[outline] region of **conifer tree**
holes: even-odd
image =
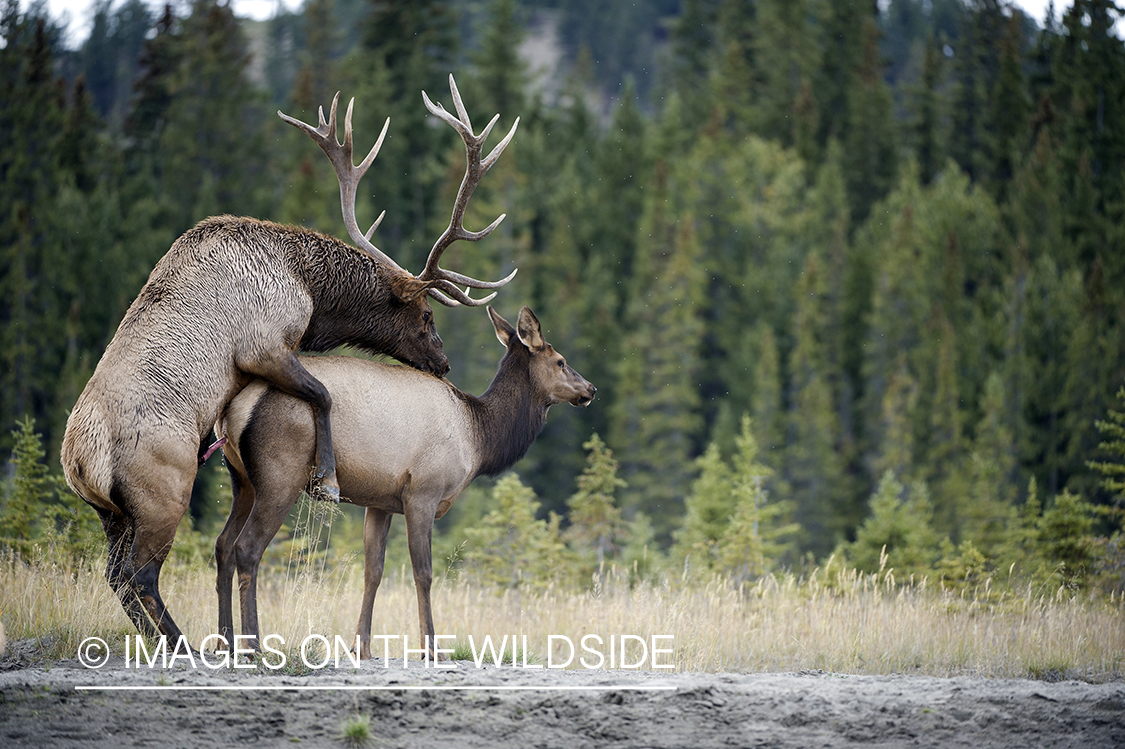
[[[722,135],[701,138],[689,154],[692,208],[696,219],[707,279],[702,350],[712,366],[704,369],[701,392],[713,435],[722,444],[731,444],[738,429],[738,414],[748,411],[754,414],[769,465],[781,470],[779,451],[785,429],[781,415],[783,355],[790,343],[794,298],[792,290],[804,264],[806,254],[836,231],[826,214],[814,216],[807,193],[806,170],[795,152],[752,135],[740,141]],[[770,394],[760,400],[758,394],[760,381]],[[768,417],[755,404],[772,404]]]
[[[533,490],[522,483],[516,474],[509,473],[497,481],[492,493],[491,510],[476,528],[467,529],[468,545],[465,555],[466,564],[480,574],[483,581],[501,588],[545,587],[567,571],[566,550],[560,538],[560,517],[552,512],[548,520],[537,519],[536,514],[540,506]]]
[[[916,449],[914,427],[917,416],[919,392],[917,382],[909,368],[905,353],[900,353],[895,367],[889,374],[887,386],[882,400],[879,430],[881,439],[874,467],[875,471],[884,474],[889,472],[913,479]]]
[[[1066,580],[1073,585],[1081,584],[1083,578],[1089,574],[1096,555],[1093,533],[1096,518],[1093,506],[1077,495],[1065,491],[1055,497],[1053,504],[1045,509],[1038,525],[1038,540],[1042,554],[1062,576]]]
[[[954,75],[956,82],[956,91],[951,111],[952,127],[950,138],[950,155],[974,181],[991,179],[989,170],[993,163],[993,137],[996,125],[990,115],[994,112],[989,103],[995,87],[999,70],[996,42],[1001,38],[1004,19],[998,0],[973,0],[961,9],[961,30],[954,57]]]
[[[673,86],[684,108],[688,122],[698,127],[709,118],[710,112],[708,77],[712,67],[715,42],[717,3],[712,0],[684,0],[681,13],[672,31],[672,71]]]
[[[782,464],[783,430],[784,416],[782,409],[780,361],[777,341],[772,329],[767,323],[760,322],[757,329],[758,354],[753,373],[754,385],[752,403],[753,422],[758,425],[758,432],[761,436],[760,443],[765,453],[763,460],[777,472]]]
[[[335,77],[335,63],[338,34],[335,23],[334,0],[312,0],[304,6],[304,20],[305,42],[300,69],[293,87],[292,100],[298,110],[312,112],[320,105],[329,101],[334,92],[331,83]]]
[[[820,63],[815,75],[814,91],[820,116],[819,129],[817,134],[818,144],[823,147],[831,140],[846,141],[849,126],[850,98],[854,91],[855,78],[860,72],[864,51],[864,23],[871,10],[871,3],[860,0],[845,0],[841,2],[818,2],[815,7],[818,17],[818,45],[822,51]]]
[[[934,492],[934,525],[945,533],[952,533],[962,498],[968,491],[963,462],[964,456],[963,413],[961,407],[959,368],[957,359],[958,349],[955,329],[943,314],[937,322],[939,341],[935,391],[931,408],[926,479]]]
[[[898,187],[878,209],[885,219],[870,222],[856,234],[862,257],[870,258],[873,283],[862,372],[862,452],[875,459],[875,475],[891,467],[908,481],[920,476],[917,469],[930,463],[930,450],[939,447],[931,430],[935,408],[945,409],[940,419],[950,420],[949,399],[975,404],[983,384],[983,372],[996,366],[993,351],[1001,349],[1006,332],[995,306],[996,292],[1002,288],[999,212],[986,193],[974,188],[951,165],[949,174],[922,190],[915,169],[905,170]],[[946,379],[940,401],[934,399],[939,390],[937,379],[943,372]],[[956,372],[973,374],[970,379],[952,377]],[[898,393],[888,393],[893,380]],[[940,332],[951,328],[952,334],[944,337]],[[950,364],[941,369],[943,355]],[[955,350],[944,349],[953,340]],[[900,462],[910,453],[909,464]]]
[[[87,81],[100,115],[104,118],[110,114],[117,99],[117,51],[113,31],[111,27],[111,0],[97,0],[92,8],[93,18],[90,34],[81,51],[83,74]]]
[[[999,46],[998,72],[990,100],[992,109],[989,118],[994,127],[991,150],[992,162],[989,171],[993,186],[992,192],[1001,201],[1006,193],[1008,182],[1012,177],[1026,147],[1028,136],[1028,103],[1022,68],[1021,44],[1022,40],[1021,22],[1023,17],[1020,12],[1014,11],[1007,20]]]
[[[942,78],[942,63],[937,41],[931,36],[927,41],[925,46],[923,68],[921,78],[913,97],[913,141],[915,156],[918,163],[920,179],[923,185],[928,185],[934,177],[943,161],[941,151],[938,131],[940,120],[938,87]]]
[[[1112,165],[1121,163],[1125,155],[1125,139],[1122,135],[1125,113],[1125,48],[1114,31],[1114,15],[1120,18],[1122,12],[1112,0],[1075,0],[1065,12],[1062,21],[1066,32],[1059,37],[1060,44],[1052,58],[1052,75],[1055,85],[1052,97],[1063,119],[1064,133],[1064,172],[1075,181],[1070,190],[1073,203],[1070,209],[1075,233],[1090,233],[1089,217],[1080,217],[1082,189],[1091,191],[1093,217],[1102,218],[1105,205],[1113,205],[1125,198],[1125,182],[1118,178],[1120,170]]]
[[[797,511],[796,503],[790,500],[770,500],[765,484],[773,472],[759,461],[759,450],[749,415],[743,414],[740,434],[735,439],[735,451],[732,462],[731,484],[734,510],[719,538],[717,551],[721,567],[737,581],[757,578],[767,573],[781,560],[792,554],[802,527],[791,519]]]
[[[3,487],[3,503],[0,509],[0,543],[14,550],[25,558],[41,531],[38,519],[44,515],[42,504],[45,495],[58,487],[48,487],[50,478],[42,461],[44,453],[40,440],[34,430],[34,420],[26,417],[12,434],[15,439],[15,445],[11,457],[11,478]]]
[[[695,464],[700,473],[693,483],[690,494],[686,497],[681,525],[674,535],[673,557],[692,568],[707,570],[714,569],[720,564],[719,543],[736,508],[732,471],[722,455],[719,445],[713,441]]]
[[[896,477],[893,471],[886,471],[870,500],[870,515],[859,528],[854,542],[842,544],[838,549],[847,558],[847,563],[866,573],[880,572],[886,567],[893,568],[896,579],[902,580],[913,574],[919,577],[926,574],[937,560],[939,547],[938,538],[931,525],[932,511],[924,482],[913,484],[908,490]]]
[[[800,128],[807,132],[817,133],[816,124],[809,127],[808,116],[812,112],[805,106],[805,117],[798,117],[801,101],[808,101],[807,94],[818,63],[815,37],[809,30],[810,16],[807,0],[762,0],[756,4],[756,22],[758,31],[753,40],[752,54],[758,74],[751,82],[760,86],[755,93],[755,132],[767,139],[775,139],[785,146],[795,146]]]
[[[830,369],[826,348],[827,316],[826,281],[815,254],[807,257],[804,272],[795,287],[794,346],[790,359],[790,406],[785,464],[785,477],[790,490],[798,505],[798,517],[806,534],[802,541],[805,548],[813,551],[818,557],[828,552],[844,529],[837,526],[836,501],[843,492],[842,471],[837,446],[839,432],[832,389],[827,377]]]
[[[640,225],[637,256],[626,316],[628,327],[617,382],[620,393],[613,407],[613,444],[618,446],[624,477],[628,484],[626,507],[644,510],[652,519],[659,535],[667,538],[682,507],[682,493],[687,484],[691,459],[702,425],[699,416],[699,394],[697,387],[703,326],[701,314],[705,276],[700,263],[701,247],[696,232],[690,181],[680,174],[677,163],[660,160],[656,166],[656,184],[646,197],[645,212]],[[655,144],[658,153],[674,153],[662,146],[673,136],[668,133]],[[665,114],[665,126],[678,121],[677,110]]]
[[[114,10],[112,0],[99,0],[92,7],[93,17],[89,35],[76,55],[76,63],[81,75],[85,77],[97,113],[114,131],[118,131],[130,104],[132,84],[137,74],[142,47],[154,20],[143,0],[126,0]]]
[[[205,216],[223,213],[262,215],[265,200],[262,177],[266,166],[261,125],[266,116],[246,75],[250,59],[246,40],[229,6],[219,4],[216,0],[194,0],[191,15],[184,20],[179,44],[182,58],[173,80],[173,95],[167,111],[168,122],[162,134],[160,147],[164,154],[163,190],[176,193],[176,223],[181,232]]]
[[[281,142],[287,145],[281,152],[291,161],[286,170],[290,175],[280,200],[277,220],[337,234],[342,228],[337,191],[330,189],[336,179],[331,165],[318,150],[308,148],[309,142],[305,134],[294,128],[286,128],[279,133]],[[306,44],[301,54],[301,65],[295,76],[286,113],[306,122],[316,122],[318,108],[328,106],[335,92],[331,82],[335,77],[334,51],[336,36],[333,0],[312,0],[304,9]],[[377,124],[370,122],[354,122],[355,126]],[[356,141],[363,142],[359,137],[357,129]]]
[[[655,531],[649,518],[644,512],[636,511],[626,525],[625,536],[627,540],[620,554],[621,561],[633,582],[648,578],[663,569],[666,560],[663,548],[655,541]]]
[[[1006,540],[1006,521],[1015,498],[1015,448],[1011,431],[1004,422],[1005,388],[1000,375],[994,372],[988,378],[981,399],[981,419],[976,428],[968,464],[969,488],[959,515],[960,523],[959,538],[970,541],[988,558],[994,559]]]
[[[1084,290],[1080,273],[1076,268],[1063,273],[1049,255],[1041,255],[1028,271],[1022,292],[1022,318],[1019,322],[1018,344],[1009,361],[1016,378],[1019,400],[1016,404],[1019,461],[1033,471],[1049,496],[1059,493],[1066,486],[1072,472],[1080,469],[1085,456],[1071,453],[1083,443],[1075,440],[1074,426],[1067,422],[1087,409],[1081,405],[1085,392],[1101,390],[1104,375],[1092,349],[1090,337],[1092,326],[1082,313]],[[1089,413],[1090,424],[1096,418],[1097,410]]]
[[[68,315],[73,313],[70,296],[81,278],[70,255],[72,248],[62,227],[69,218],[66,209],[85,200],[79,188],[90,190],[95,181],[93,160],[88,152],[92,138],[93,117],[88,113],[89,100],[79,89],[73,108],[68,105],[65,83],[55,78],[51,28],[45,18],[22,15],[16,2],[9,2],[0,19],[0,202],[4,207],[0,219],[0,423],[12,424],[29,415],[55,427],[60,415],[52,411],[67,348]]]
[[[586,470],[578,478],[578,491],[567,500],[570,525],[565,535],[574,544],[576,553],[586,562],[587,572],[592,571],[600,580],[605,562],[620,549],[625,529],[620,510],[615,503],[615,494],[617,489],[625,486],[625,482],[617,477],[617,461],[596,432],[582,447],[588,451]]]
[[[8,479],[0,484],[0,547],[7,547],[28,561],[37,543],[50,544],[60,541],[75,562],[90,551],[91,544],[102,537],[100,524],[94,511],[68,489],[62,475],[51,471],[44,462],[45,453],[40,435],[35,430],[35,421],[26,416],[11,433],[14,443],[9,464]]]
[[[1051,122],[1054,115],[1050,113],[1049,102],[1045,102],[1046,111],[1041,110],[1038,117],[1041,121],[1034,143],[1016,171],[1010,183],[1003,208],[1015,245],[1013,260],[1021,263],[1036,262],[1043,255],[1049,255],[1066,270],[1073,267],[1076,261],[1073,245],[1064,234],[1063,195],[1064,185],[1059,161],[1056,128]],[[1027,267],[1018,267],[1014,261],[1010,274],[1026,276]]]
[[[524,35],[523,26],[515,0],[491,0],[486,11],[486,20],[480,33],[481,47],[472,57],[476,67],[476,81],[480,95],[474,95],[477,105],[484,111],[501,113],[502,118],[509,122],[525,110],[526,71],[517,51]]]
[[[1125,412],[1108,408],[1105,418],[1095,422],[1095,426],[1102,436],[1103,441],[1099,445],[1099,451],[1110,459],[1087,461],[1086,466],[1102,476],[1102,486],[1111,496],[1119,511],[1125,509]],[[1125,405],[1125,385],[1117,391],[1117,400]]]
[[[356,82],[356,121],[369,122],[376,132],[386,117],[391,117],[392,128],[379,155],[380,168],[366,176],[364,192],[377,196],[371,215],[387,210],[386,218],[379,228],[380,246],[406,268],[422,267],[433,240],[432,226],[441,223],[449,208],[439,188],[455,169],[446,168],[452,154],[461,149],[458,158],[463,159],[463,145],[450,128],[429,127],[431,116],[420,101],[422,90],[451,109],[448,79],[459,51],[455,12],[448,0],[373,0],[363,33],[362,52],[352,62],[351,76]],[[470,97],[465,100],[475,124],[493,115]],[[519,113],[501,112],[508,123]],[[455,179],[463,173],[463,164]]]
[[[875,18],[867,17],[863,24],[863,49],[859,66],[853,79],[853,87],[848,96],[847,131],[844,140],[844,162],[852,208],[852,217],[857,223],[866,217],[873,204],[891,190],[897,171],[897,141],[891,109],[892,100],[883,79],[878,44],[879,31]]]
[[[146,39],[141,49],[139,61],[139,75],[133,83],[133,102],[124,123],[124,132],[131,142],[128,157],[130,169],[135,171],[144,168],[150,169],[158,179],[162,178],[164,158],[159,145],[168,120],[168,112],[176,87],[176,76],[182,62],[181,27],[179,19],[174,15],[171,5],[167,4],[155,24],[151,38]],[[146,161],[143,168],[137,161]]]
[[[592,173],[598,198],[590,207],[594,214],[594,234],[583,254],[587,262],[597,262],[603,271],[596,295],[609,294],[613,298],[619,297],[611,280],[632,277],[638,237],[637,232],[644,208],[645,195],[651,169],[651,158],[646,152],[646,124],[639,109],[633,80],[625,81],[619,104],[605,136],[597,140],[592,152]]]
[[[755,123],[754,95],[763,85],[762,72],[757,66],[754,59],[755,39],[758,32],[756,21],[756,4],[739,0],[724,0],[718,10],[716,30],[718,45],[718,58],[714,65],[715,70],[713,99],[719,111],[720,120],[734,138],[743,137],[750,133]]]
[[[766,483],[774,472],[760,461],[759,448],[749,414],[743,414],[739,433],[735,436],[733,456],[727,461],[717,443],[712,442],[696,463],[699,474],[685,503],[685,512],[673,551],[673,558],[691,570],[722,571],[741,581],[765,575],[780,560],[794,550],[801,527],[792,521],[797,506],[791,501],[769,501]]]

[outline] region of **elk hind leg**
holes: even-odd
[[[313,407],[316,432],[316,466],[312,478],[314,492],[313,496],[337,502],[340,496],[332,441],[330,415],[332,400],[327,388],[306,370],[292,351],[286,350],[276,357],[259,359],[254,362],[242,365],[243,369],[270,382],[283,392],[308,402]]]
[[[155,637],[157,632],[142,606],[133,583],[133,572],[129,563],[134,533],[132,520],[124,515],[97,508],[98,513],[108,542],[107,564],[105,576],[111,588],[118,597],[126,614],[141,634],[147,637]]]
[[[365,510],[364,533],[364,589],[359,620],[357,624],[356,635],[360,643],[359,657],[363,660],[370,660],[370,636],[374,602],[383,574],[387,538],[393,514],[373,507],[369,507]]]
[[[240,470],[236,470],[234,459],[227,461],[232,486],[233,498],[232,507],[226,523],[215,544],[215,553],[217,573],[216,586],[218,597],[218,633],[230,647],[234,642],[233,608],[232,604],[233,588],[232,581],[235,574],[236,563],[234,549],[236,541],[239,536],[254,505],[255,497],[254,489],[248,477]]]
[[[299,496],[304,483],[306,463],[302,460],[292,460],[269,463],[262,456],[255,460],[253,455],[243,454],[243,459],[257,467],[248,473],[254,496],[253,505],[234,543],[234,556],[238,577],[242,634],[250,637],[250,647],[259,648],[259,626],[257,600],[257,576],[264,551],[277,533]],[[275,455],[293,455],[263,441],[256,447],[249,448],[261,456]]]
[[[160,633],[167,636],[170,647],[177,647],[183,634],[174,621],[159,592],[159,577],[162,566],[170,551],[179,522],[188,508],[192,484],[196,472],[197,458],[193,447],[185,452],[179,464],[163,460],[150,474],[153,478],[148,482],[140,481],[130,486],[134,501],[130,503],[134,513],[134,534],[128,562],[132,568],[134,585],[141,604],[152,619]]]

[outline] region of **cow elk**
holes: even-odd
[[[515,328],[488,307],[497,336],[507,351],[488,390],[478,398],[462,392],[444,379],[399,366],[390,366],[347,357],[311,357],[301,361],[327,387],[337,406],[332,412],[342,494],[346,502],[365,507],[364,542],[365,566],[363,599],[357,630],[361,658],[370,658],[370,634],[373,604],[382,577],[387,536],[393,514],[404,514],[418,603],[422,642],[433,644],[431,536],[434,520],[443,516],[474,477],[498,475],[523,457],[543,427],[549,407],[564,402],[583,407],[591,403],[596,389],[572,368],[542,337],[539,321],[527,307],[522,308]],[[259,631],[256,594],[257,573],[262,555],[300,495],[314,457],[315,431],[311,407],[262,380],[249,385],[230,403],[220,423],[234,495],[231,513],[216,545],[219,634],[233,642],[232,575],[236,566],[240,593],[242,632],[256,644]]]
[[[330,423],[330,393],[296,356],[296,350],[323,351],[345,344],[391,356],[422,371],[443,375],[449,366],[433,323],[427,295],[448,306],[485,304],[494,294],[475,300],[458,287],[494,289],[510,281],[483,282],[439,268],[440,256],[456,239],[478,240],[490,233],[504,216],[480,232],[465,231],[462,221],[470,194],[512,138],[519,121],[486,158],[481,158],[482,146],[497,118],[476,136],[451,75],[450,83],[457,119],[423,95],[426,108],[458,130],[466,145],[468,163],[448,228],[433,246],[424,270],[417,277],[404,270],[369,241],[379,221],[364,235],[355,222],[355,188],[377,155],[388,125],[359,167],[352,165],[351,102],[345,116],[343,144],[336,139],[337,93],[327,123],[321,108],[317,129],[278,113],[313,137],[335,166],[346,227],[358,250],[333,237],[305,229],[246,218],[224,216],[207,219],[180,237],[156,266],[128,311],[69,417],[62,447],[62,461],[68,484],[99,513],[109,546],[106,577],[138,631],[153,636],[157,629],[175,642],[182,636],[159,595],[159,573],[186,508],[208,436],[229,400],[257,377],[312,406],[315,422],[314,481],[323,497],[339,499]]]

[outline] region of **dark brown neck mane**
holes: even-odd
[[[517,340],[513,340],[499,367],[496,375],[486,392],[478,398],[463,396],[471,414],[475,436],[484,451],[476,475],[495,476],[508,469],[523,457],[544,427],[549,406],[534,401],[530,385],[530,351]]]
[[[380,266],[376,260],[330,236],[310,232],[298,238],[302,245],[303,256],[294,269],[305,282],[313,299],[314,309],[306,332],[300,343],[300,350],[319,352],[347,344],[375,353],[386,353],[403,334],[391,324],[396,318],[387,308],[399,303],[388,291],[388,285],[382,277]]]

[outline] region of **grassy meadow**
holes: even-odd
[[[1064,589],[997,590],[990,579],[969,592],[946,590],[929,580],[896,581],[892,570],[866,575],[830,562],[805,576],[770,575],[754,583],[737,584],[718,576],[699,581],[685,577],[636,582],[617,568],[606,570],[601,582],[585,592],[551,587],[534,591],[488,588],[466,578],[438,574],[433,593],[436,629],[465,645],[468,637],[526,636],[529,662],[543,664],[548,635],[566,635],[577,645],[583,635],[674,635],[672,655],[661,657],[680,671],[739,672],[822,670],[841,673],[1111,680],[1125,675],[1125,607],[1120,597],[1089,597]],[[11,647],[15,641],[35,639],[33,660],[73,658],[82,639],[99,635],[120,655],[125,635],[135,634],[96,564],[52,562],[50,553],[29,564],[11,555],[0,564],[0,615]],[[297,646],[309,633],[352,638],[362,589],[362,566],[356,558],[298,564],[293,557],[263,570],[259,583],[261,632],[282,635],[294,663]],[[213,563],[174,559],[167,564],[161,579],[163,596],[195,647],[217,627]],[[388,570],[376,602],[372,634],[394,635],[389,654],[401,656],[401,635],[418,647],[416,598],[408,565]]]

